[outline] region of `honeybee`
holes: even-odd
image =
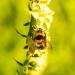
[[[42,28],[37,28],[39,29],[35,32],[34,41],[34,46],[38,49],[44,49],[46,46],[46,34],[47,33],[43,32]]]
[[[21,35],[21,36],[26,38],[26,42],[27,44],[24,48],[24,49],[28,49],[31,53],[34,53],[36,49],[37,50],[42,50],[46,48],[46,35],[45,30],[44,32],[42,28],[37,28],[36,26],[36,22],[35,18],[31,15],[31,21],[24,24],[24,26],[26,26],[30,25],[29,31],[27,36],[23,34],[21,34],[16,28],[16,32]]]
[[[24,49],[27,49],[28,48],[30,52],[34,53],[36,49],[37,50],[42,50],[46,48],[46,33],[41,29],[43,28],[38,28],[35,32],[34,30],[33,37],[24,35],[22,34],[17,30],[16,31],[17,33],[26,38],[27,38],[27,44],[29,44],[24,47]]]

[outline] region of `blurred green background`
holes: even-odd
[[[48,61],[48,65],[46,69],[45,70],[42,75],[75,75],[75,0],[52,0],[52,1],[49,6],[55,13],[53,17],[53,22],[50,30],[50,34],[53,46],[53,50],[48,52],[50,53],[47,55],[49,56]],[[15,27],[22,33],[26,34],[27,35],[29,28],[30,27],[24,27],[23,25],[24,23],[29,21],[30,20],[30,16],[28,8],[28,0],[0,0],[0,75],[16,75],[16,70],[18,67],[18,66],[14,60],[12,58],[14,57],[20,61],[23,62],[25,58],[25,50],[24,52],[23,48],[25,45],[25,43],[26,39],[18,35],[15,31]]]

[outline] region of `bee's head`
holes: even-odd
[[[42,28],[39,28],[37,31],[37,33],[42,33]]]
[[[39,35],[35,37],[37,38],[35,39],[39,40],[43,39],[43,36],[41,35]]]

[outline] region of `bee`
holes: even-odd
[[[34,46],[38,49],[42,49],[46,48],[46,34],[47,33],[43,32],[42,28],[37,28],[39,29],[35,32],[34,41]]]
[[[34,54],[35,50],[42,50],[46,48],[46,33],[41,29],[43,28],[38,28],[37,30],[33,32],[33,36],[31,35],[27,36],[22,34],[17,30],[16,31],[17,33],[26,38],[26,43],[29,44],[25,46],[24,49],[29,49],[30,52]],[[29,31],[29,33],[30,33],[30,32]]]

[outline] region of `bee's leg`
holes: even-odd
[[[28,49],[28,45],[27,45],[23,47],[25,48],[23,49]]]
[[[16,32],[23,37],[27,38],[27,36],[22,34],[16,29]]]
[[[27,26],[31,23],[29,22],[28,22],[23,25],[26,26]]]

